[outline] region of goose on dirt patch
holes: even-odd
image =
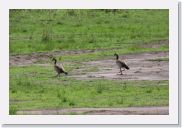
[[[51,60],[54,61],[54,69],[57,73],[56,77],[60,77],[60,74],[63,73],[66,75],[68,74],[64,69],[63,65],[61,63],[61,67],[60,67],[56,64],[57,62],[58,61],[54,58]]]
[[[124,75],[123,74],[122,72],[126,70],[125,69],[129,70],[129,68],[124,61],[120,60],[119,59],[119,55],[115,53],[114,56],[116,56],[116,63],[120,70],[119,74],[120,72],[120,75]]]

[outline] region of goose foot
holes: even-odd
[[[125,75],[123,73],[119,73],[116,75]]]

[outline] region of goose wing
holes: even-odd
[[[120,60],[118,60],[116,61],[117,65],[121,68],[124,68],[129,69],[129,68],[125,62]]]
[[[65,70],[62,63],[60,63],[60,67],[64,72]]]

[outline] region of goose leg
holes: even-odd
[[[126,70],[124,69],[122,70],[120,69],[121,74],[119,75],[123,75],[123,73],[122,72]]]
[[[120,72],[117,73],[118,76],[121,72],[121,70],[120,68]]]
[[[121,68],[120,69],[119,75],[123,75]]]
[[[120,75],[123,75],[122,70]]]
[[[121,73],[121,67],[120,70],[118,73]]]

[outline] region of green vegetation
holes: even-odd
[[[43,109],[56,109],[60,108],[81,107],[117,107],[140,106],[157,106],[168,105],[168,81],[119,81],[100,79],[102,80],[92,80],[86,81],[73,79],[66,76],[62,76],[61,78],[51,78],[55,73],[49,74],[53,70],[49,67],[33,66],[28,66],[30,67],[12,68],[10,71],[10,101],[12,101],[10,105],[10,111],[14,112],[14,105],[16,105],[16,109],[20,110]]]
[[[11,105],[9,109],[9,114],[11,115],[15,115],[18,109],[17,110],[17,105]]]
[[[169,58],[163,57],[165,58],[161,58],[149,59],[149,61],[169,61]]]
[[[146,43],[152,42],[160,40],[168,40],[168,10],[144,10],[141,9],[137,10],[75,10],[10,10],[10,54],[19,54],[37,52],[44,51],[67,50],[90,49],[109,49],[118,48],[122,50],[130,51],[137,50],[137,46],[141,44]]]

